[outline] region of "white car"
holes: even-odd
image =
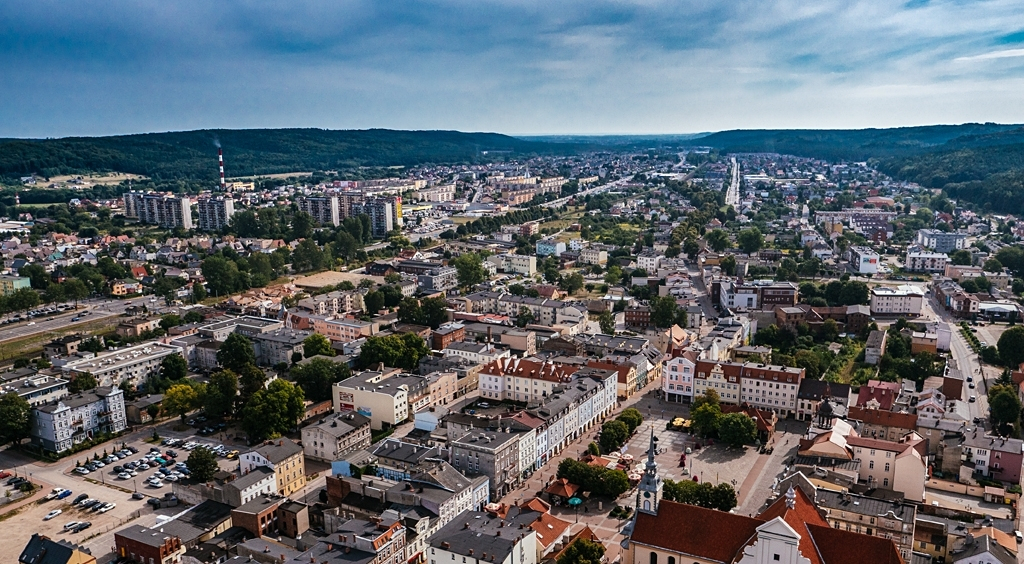
[[[120,479],[125,480],[131,479],[131,474],[127,472],[120,472],[117,477]]]
[[[158,488],[163,487],[164,484],[160,481],[158,480],[154,480],[148,482],[151,487]]]
[[[76,467],[74,471],[79,474],[84,475],[89,474],[90,472],[87,468],[83,467]]]
[[[57,509],[50,512],[45,516],[44,516],[43,520],[46,521],[50,520],[59,515],[62,513],[62,509]]]
[[[116,507],[116,503],[110,502],[108,503],[107,503],[102,507],[98,510],[98,513],[104,513],[111,510]]]
[[[81,523],[77,521],[73,521],[68,523],[63,527],[64,531],[66,531],[70,530],[79,524]]]

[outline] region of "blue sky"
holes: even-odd
[[[968,1],[742,0],[535,1],[531,0],[252,2],[13,0],[0,3],[0,137],[91,135],[208,128],[282,127],[448,129],[526,134],[559,133],[676,133],[742,128],[821,128],[876,127],[979,121],[1024,123],[1024,13],[1019,0]]]

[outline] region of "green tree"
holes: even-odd
[[[585,281],[582,275],[578,272],[574,272],[568,276],[564,277],[560,285],[562,289],[572,295],[580,291],[585,286]]]
[[[602,334],[615,335],[615,320],[613,314],[608,311],[602,311],[598,317],[598,321]]]
[[[599,441],[602,451],[607,453],[619,450],[624,443],[628,440],[630,434],[627,424],[621,421],[614,420],[607,421],[602,425],[600,437]]]
[[[463,253],[451,261],[450,265],[456,268],[458,277],[459,284],[463,287],[471,287],[481,283],[488,277],[483,266],[483,259],[478,253]]]
[[[207,291],[204,285],[197,281],[192,284],[192,297],[195,302],[201,302],[207,298]]]
[[[720,229],[715,229],[707,233],[705,238],[706,240],[707,246],[716,252],[721,252],[732,246],[727,233]]]
[[[997,343],[997,347],[1000,357],[1006,365],[1012,368],[1020,365],[1024,360],[1024,327],[1018,326],[1014,326],[1003,332]]]
[[[717,404],[707,403],[696,408],[691,411],[692,425],[699,434],[705,437],[713,436],[718,432],[720,420],[722,415],[720,407]]]
[[[832,319],[826,319],[823,323],[819,332],[819,335],[822,341],[827,342],[834,342],[838,338],[839,332],[839,327],[836,321]]]
[[[374,290],[367,293],[364,297],[364,308],[367,313],[371,315],[375,315],[384,308],[384,296],[378,291]]]
[[[308,238],[302,240],[292,253],[292,267],[295,271],[300,272],[316,270],[322,269],[326,265],[328,257],[312,238]]]
[[[330,341],[324,336],[317,333],[313,333],[304,339],[303,344],[304,358],[308,358],[319,355],[326,356],[334,356],[334,351]]]
[[[762,247],[764,243],[763,235],[757,227],[753,227],[749,229],[741,231],[738,236],[737,241],[741,249],[748,254],[753,254],[759,251]]]
[[[731,446],[738,447],[751,443],[757,438],[756,431],[756,425],[753,419],[743,413],[729,413],[721,416],[718,427],[718,434],[721,439]]]
[[[27,401],[14,392],[0,395],[0,440],[3,444],[19,442],[28,435],[30,428],[30,420],[31,406]]]
[[[630,437],[634,432],[643,422],[643,418],[641,412],[634,408],[627,408],[620,413],[614,420],[620,421],[626,424]]]
[[[711,388],[707,388],[703,393],[695,398],[691,406],[691,412],[706,404],[712,405],[718,409],[720,406],[720,397],[717,391]]]
[[[29,264],[22,267],[18,272],[20,276],[29,278],[31,287],[38,290],[44,290],[48,288],[50,283],[51,277],[44,267],[38,264]]]
[[[180,380],[186,377],[188,373],[187,361],[180,354],[172,354],[167,356],[161,361],[160,370],[160,376],[165,379],[170,380]]]
[[[190,324],[195,323],[199,323],[203,321],[203,316],[199,312],[194,310],[191,310],[186,313],[182,319],[186,323]]]
[[[175,314],[168,314],[161,317],[159,324],[165,331],[182,324],[182,320],[180,316]]]
[[[733,276],[736,274],[737,262],[734,255],[730,254],[720,259],[720,266],[724,273],[729,276]]]
[[[212,479],[218,470],[219,472],[219,466],[215,455],[212,450],[204,448],[196,448],[191,451],[187,459],[186,464],[191,474],[191,478],[199,482],[206,482]]]
[[[214,255],[205,259],[202,264],[201,268],[203,276],[210,290],[217,296],[227,296],[240,289],[240,273],[237,264],[219,255]]]
[[[602,564],[605,552],[604,545],[599,542],[592,541],[584,537],[579,537],[570,544],[559,556],[556,561],[556,564]]]
[[[1004,384],[996,384],[989,389],[988,398],[989,405],[991,409],[991,416],[994,424],[998,427],[1004,425],[1011,427],[1015,426],[1018,422],[1022,406],[1021,402],[1013,386]]]
[[[1001,273],[1003,269],[1003,265],[999,260],[994,258],[990,258],[984,262],[983,267],[983,271],[986,272]]]
[[[869,300],[869,289],[865,283],[858,281],[848,281],[843,284],[840,294],[839,299],[842,305],[859,305],[868,304]]]
[[[255,354],[252,343],[248,338],[243,335],[236,333],[231,333],[217,351],[216,356],[218,364],[222,367],[231,370],[241,376],[245,367],[250,366],[255,366],[256,362]]]
[[[420,304],[422,316],[421,321],[423,325],[426,325],[436,330],[442,324],[448,321],[448,305],[446,300],[441,297],[434,297],[421,300]]]
[[[313,228],[315,223],[311,215],[305,212],[300,211],[293,215],[291,223],[291,240],[312,238],[313,234]]]
[[[305,392],[307,397],[313,401],[324,401],[332,398],[332,385],[350,375],[347,365],[322,358],[317,358],[295,367],[291,370],[290,375]]]
[[[604,280],[606,284],[613,285],[617,284],[621,281],[623,274],[621,268],[617,265],[611,265],[605,273]]]
[[[87,390],[95,389],[98,385],[96,378],[92,374],[87,372],[88,373],[78,374],[74,375],[69,383],[68,388],[70,393],[78,393]]]
[[[650,320],[657,328],[665,328],[672,327],[676,320],[678,307],[674,297],[670,296],[654,296],[649,300],[650,314]]]
[[[381,336],[372,336],[368,338],[361,348],[358,364],[364,368],[375,367],[382,363],[388,367],[395,367],[413,371],[417,368],[420,359],[429,354],[429,349],[422,338],[413,333],[406,333]]]
[[[265,372],[253,364],[245,364],[238,373],[239,379],[240,396],[239,401],[243,404],[247,403],[252,396],[258,392],[265,389],[267,377]]]
[[[171,386],[164,394],[163,407],[167,412],[179,415],[183,423],[186,414],[197,408],[199,403],[199,396],[195,388],[186,383]]]
[[[209,384],[207,386],[202,402],[205,413],[213,417],[219,417],[230,416],[233,412],[238,392],[238,376],[230,370],[222,370],[211,375]]]
[[[955,265],[970,265],[972,262],[972,257],[971,253],[967,250],[962,249],[954,252],[950,255],[950,261]]]

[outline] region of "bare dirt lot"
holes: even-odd
[[[295,279],[293,283],[298,287],[303,288],[310,288],[314,289],[326,286],[333,286],[345,281],[349,281],[356,285],[364,279],[369,279],[379,284],[384,284],[384,278],[348,272],[326,271],[320,273]]]

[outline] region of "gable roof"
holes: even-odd
[[[866,424],[903,429],[912,430],[916,428],[918,418],[916,414],[888,411],[877,409],[869,409],[859,406],[849,407],[848,415],[848,419],[860,421]]]
[[[723,563],[731,563],[756,533],[756,528],[764,523],[760,519],[664,500],[659,503],[657,516],[638,511],[631,541]]]

